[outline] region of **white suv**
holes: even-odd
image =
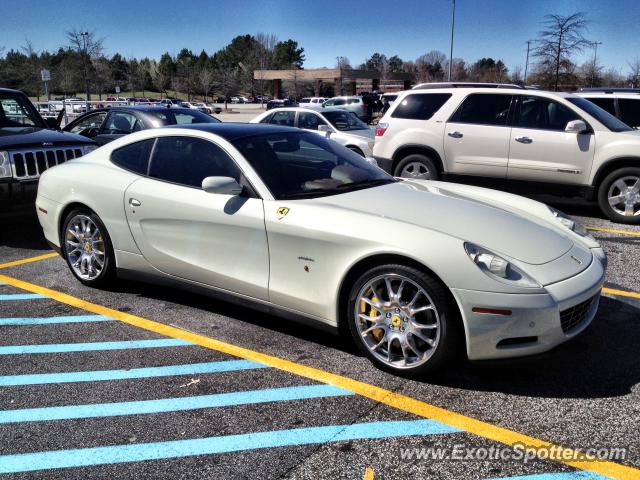
[[[628,125],[635,128],[640,128],[640,89],[619,89],[615,88],[611,89],[590,89],[584,89],[576,93],[576,95],[586,98],[597,105],[618,118]]]
[[[565,194],[577,191],[589,198],[597,197],[601,209],[612,221],[640,224],[640,133],[589,101],[576,95],[513,87],[507,88],[454,86],[443,88],[421,88],[403,92],[378,123],[373,153],[380,167],[398,177],[433,179],[469,176],[490,178],[493,184],[497,180],[533,186],[539,192],[541,187],[555,184],[553,191]]]

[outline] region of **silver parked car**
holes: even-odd
[[[290,126],[316,132],[326,136],[366,158],[371,163],[377,164],[372,155],[375,136],[373,131],[353,113],[335,108],[326,108],[290,107],[288,108],[280,108],[263,113],[252,119],[250,123],[266,123],[285,126]]]
[[[352,112],[365,122],[369,123],[371,120],[371,115],[361,96],[340,96],[338,97],[334,97],[326,101],[322,105],[323,108],[332,107]]]

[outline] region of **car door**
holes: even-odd
[[[144,129],[143,123],[132,113],[125,111],[112,110],[107,117],[94,140],[100,145],[103,145],[109,142],[126,135]]]
[[[132,234],[140,251],[150,264],[164,273],[263,300],[268,300],[269,259],[262,200],[249,193],[238,196],[208,193],[201,189],[202,179],[211,176],[223,176],[232,177],[241,182],[246,182],[242,173],[230,155],[215,143],[201,138],[189,136],[165,136],[158,138],[153,149],[148,176],[133,183],[125,192],[124,206]]]
[[[594,134],[590,131],[580,134],[565,132],[568,121],[583,120],[579,114],[571,108],[553,99],[535,95],[518,95],[514,118],[514,123],[511,133],[508,172],[508,178],[513,179],[560,183],[579,184],[587,182],[592,164],[595,146]]]
[[[446,124],[445,129],[443,143],[446,162],[450,173],[465,175],[477,175],[498,178],[506,178],[507,172],[511,127],[509,122],[512,94],[488,93],[472,93],[466,97],[453,115]]]

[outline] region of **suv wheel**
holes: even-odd
[[[411,154],[401,160],[397,165],[394,172],[394,176],[404,178],[430,180],[439,180],[439,173],[433,160],[425,155],[419,154]]]
[[[417,269],[397,264],[389,264],[376,267],[363,274],[353,285],[349,298],[348,309],[348,325],[353,339],[363,353],[379,368],[406,377],[416,377],[435,372],[448,366],[461,342],[454,308],[447,299],[445,289],[432,277]]]
[[[614,222],[630,224],[640,224],[640,168],[634,167],[627,167],[615,171],[609,174],[602,182],[598,190],[598,200],[600,208],[607,217]]]

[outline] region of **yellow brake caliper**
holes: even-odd
[[[362,313],[367,315],[372,318],[378,316],[379,314],[378,310],[365,302],[361,301],[360,309]],[[375,340],[379,341],[383,338],[384,330],[380,329],[374,329],[371,333]],[[374,303],[379,301],[375,295],[369,299]],[[367,308],[369,310],[367,313]]]

